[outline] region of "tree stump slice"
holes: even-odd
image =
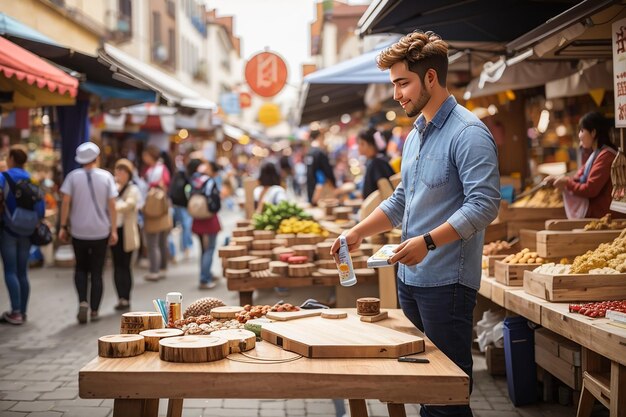
[[[239,270],[244,269],[248,269],[249,262],[259,258],[249,255],[243,256],[232,258],[226,260],[226,268]]]
[[[244,237],[248,236],[253,237],[254,228],[250,226],[246,227],[238,227],[233,229],[232,234],[233,237]]]
[[[229,329],[225,330],[219,330],[212,333],[211,335],[225,339],[228,341],[229,349],[230,353],[237,353],[254,349],[256,340],[256,335],[252,331],[241,329]]]
[[[330,254],[330,250],[333,244],[333,242],[329,242],[325,241],[323,242],[317,243],[316,248],[317,246],[317,256],[319,260],[328,260],[333,259],[332,255]]]
[[[250,255],[257,256],[255,257],[262,258],[271,258],[273,255],[272,250],[252,250],[251,252],[250,250]]]
[[[163,328],[163,320],[161,314],[154,312],[128,312],[121,315],[120,332],[122,334],[138,334],[143,331],[146,330],[158,329]]]
[[[244,256],[248,254],[248,249],[244,246],[236,245],[231,246],[224,246],[218,249],[218,254],[220,258],[227,259]]]
[[[103,336],[98,339],[98,352],[99,356],[107,358],[123,358],[135,356],[145,353],[145,346],[144,337],[137,334],[120,334],[118,335],[111,335]]]
[[[247,228],[251,226],[252,222],[250,219],[245,219],[243,220],[238,220],[236,223],[236,227],[239,228]]]
[[[262,250],[264,251],[273,249],[272,248],[272,240],[259,240],[258,238],[254,238],[256,239],[252,242],[252,249],[256,251],[258,250]]]
[[[210,335],[206,336],[186,336],[165,338],[160,341],[159,353],[160,359],[168,362],[189,363],[197,363],[215,361],[223,359],[229,354],[228,340]]]
[[[232,237],[231,242],[238,246],[245,246],[248,250],[252,249],[252,245],[254,240],[254,238],[250,236],[245,236],[243,237]]]
[[[288,243],[287,239],[284,239],[276,238],[272,240],[271,241],[271,245],[272,249],[274,249],[280,247],[285,247],[289,244]]]
[[[347,312],[339,310],[326,310],[321,312],[321,317],[327,319],[340,319],[347,318]]]
[[[288,266],[290,265],[285,262],[279,261],[273,261],[269,263],[269,265],[270,269],[273,274],[275,274],[283,276],[287,276],[288,274]]]
[[[251,272],[267,270],[271,261],[271,259],[267,258],[261,258],[249,262],[249,268]]]
[[[171,337],[183,336],[184,334],[183,330],[172,328],[166,328],[162,329],[146,330],[139,334],[144,337],[145,343],[145,350],[159,352],[159,341],[164,338]]]
[[[317,251],[317,247],[314,245],[308,244],[304,244],[302,245],[297,245],[292,247],[296,256],[306,256],[311,263],[315,260],[315,255]]]
[[[235,319],[238,313],[244,310],[242,306],[221,306],[223,307],[218,307],[211,309],[210,314],[213,318],[222,319]]]
[[[270,230],[255,230],[253,233],[255,240],[271,240],[275,238],[275,232]]]
[[[283,239],[287,241],[286,246],[292,246],[296,244],[296,235],[294,234],[277,234],[275,237],[275,239]]]
[[[357,299],[357,314],[361,316],[374,316],[380,314],[380,299],[373,297],[366,297]]]
[[[288,275],[291,277],[310,277],[314,273],[316,268],[314,264],[310,263],[303,264],[292,264],[288,266]]]

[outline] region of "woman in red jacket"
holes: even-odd
[[[611,141],[609,134],[610,126],[608,120],[601,114],[597,112],[591,112],[584,115],[579,122],[579,137],[583,151],[583,165],[574,177],[562,176],[551,176],[545,179],[564,192],[565,207],[569,218],[600,218],[610,212],[618,218],[619,214],[609,211],[612,198],[611,166],[617,153],[616,147]]]

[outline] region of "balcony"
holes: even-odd
[[[207,29],[206,24],[203,19],[197,16],[191,16],[191,22],[194,27],[203,37],[207,37]]]

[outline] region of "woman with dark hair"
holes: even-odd
[[[373,128],[369,128],[360,132],[358,136],[358,145],[359,153],[367,158],[366,167],[366,171],[363,180],[362,194],[363,198],[367,198],[370,194],[378,189],[378,180],[382,178],[390,178],[394,173],[386,158],[387,140],[382,133]]]
[[[609,121],[601,114],[597,112],[591,112],[584,115],[579,122],[579,132],[578,136],[583,153],[583,164],[573,178],[565,175],[559,176],[550,176],[546,178],[546,182],[563,191],[566,212],[569,218],[600,218],[610,212],[610,206],[612,199],[611,165],[617,153],[616,147],[611,141],[609,133],[610,129]],[[613,214],[619,217],[617,213]]]
[[[287,199],[286,191],[281,185],[281,179],[275,164],[266,161],[261,167],[259,177],[259,185],[254,189],[253,194],[256,211],[260,213],[263,211],[263,206],[268,203],[275,205],[282,201]]]

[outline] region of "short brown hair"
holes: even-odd
[[[423,32],[419,31],[415,31],[399,39],[397,42],[383,50],[377,57],[377,65],[382,70],[388,69],[395,64],[402,61],[406,62],[409,70],[418,74],[422,82],[428,69],[432,68],[437,72],[439,83],[442,87],[445,87],[448,67],[448,44],[432,31]]]
[[[27,162],[28,158],[27,148],[22,145],[17,144],[11,146],[9,152],[9,157],[11,157],[13,161],[18,167],[22,167]]]

